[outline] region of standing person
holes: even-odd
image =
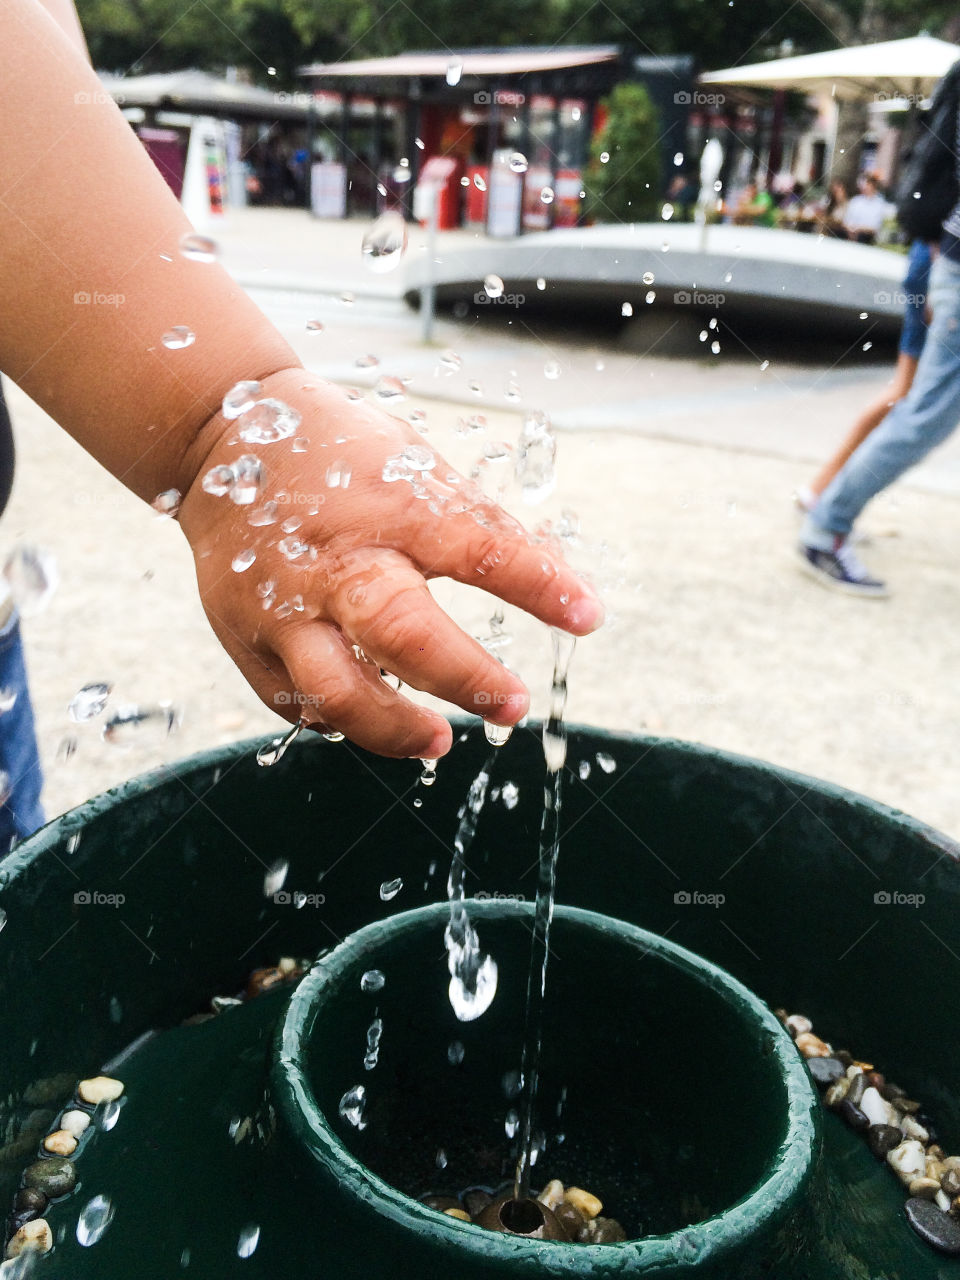
[[[932,202],[924,194],[936,190],[939,201],[954,200],[943,223],[940,250],[931,272],[929,297],[933,316],[911,388],[853,454],[806,517],[799,542],[800,567],[824,586],[869,598],[882,598],[888,594],[884,583],[869,573],[850,549],[850,536],[856,519],[870,500],[950,436],[960,419],[960,241],[960,65],[958,61],[940,84],[929,113],[931,122],[909,180],[918,206]]]
[[[932,259],[931,247],[926,241],[918,239],[910,247],[907,271],[903,281],[904,315],[900,336],[898,355],[893,377],[882,395],[868,406],[857,419],[838,449],[823,466],[809,485],[800,486],[794,495],[797,506],[805,512],[811,511],[827,487],[860,445],[883,420],[894,405],[908,393],[914,378],[927,333],[926,305]]]

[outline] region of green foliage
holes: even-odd
[[[604,102],[609,113],[604,127],[595,140],[585,178],[587,216],[597,221],[606,222],[650,220],[656,216],[660,198],[659,129],[658,115],[644,87],[638,84],[625,82],[617,86]],[[600,159],[602,153],[610,157],[605,162]]]

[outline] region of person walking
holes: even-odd
[[[871,500],[950,436],[960,421],[960,158],[960,61],[946,75],[931,105],[929,139],[922,160],[933,180],[916,184],[917,203],[930,203],[924,189],[948,192],[953,203],[942,224],[941,248],[931,272],[929,298],[933,316],[910,391],[894,407],[851,456],[805,517],[798,547],[800,569],[826,587],[867,598],[887,597],[886,583],[871,574],[852,551],[851,537],[856,519]]]

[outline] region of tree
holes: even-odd
[[[585,179],[587,215],[600,221],[635,221],[648,220],[656,215],[660,197],[659,126],[657,113],[644,87],[636,83],[624,82],[617,86],[603,103],[608,113],[604,126],[594,141]]]

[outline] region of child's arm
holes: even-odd
[[[0,145],[0,366],[109,470],[147,501],[172,488],[184,494],[180,521],[196,556],[201,595],[213,628],[260,697],[290,719],[305,714],[384,754],[434,756],[450,748],[450,731],[443,718],[396,695],[378,679],[376,666],[357,660],[352,646],[405,681],[504,724],[519,720],[527,704],[523,686],[433,604],[424,579],[442,575],[478,585],[554,624],[582,634],[597,626],[602,612],[593,594],[575,575],[493,507],[456,513],[465,485],[444,483],[451,469],[440,459],[425,481],[435,489],[434,501],[417,500],[408,481],[382,482],[383,465],[416,438],[406,425],[367,406],[349,402],[337,388],[304,371],[283,339],[220,266],[185,259],[177,246],[189,226],[175,198],[80,54],[36,0],[5,0],[0,10],[0,92],[4,101]],[[248,378],[299,412],[308,451],[293,453],[290,439],[264,445],[233,443],[238,429],[218,412],[224,392]],[[257,453],[267,471],[263,500],[286,492],[279,520],[295,513],[306,552],[299,555],[278,524],[251,528],[248,508],[202,491],[201,478],[215,464],[234,462],[243,453]],[[161,336],[177,324],[196,334],[193,345],[170,351]],[[349,487],[327,487],[327,469],[341,459],[351,472]],[[247,547],[256,553],[254,566],[239,575],[230,564]],[[268,606],[256,587],[274,583]]]

